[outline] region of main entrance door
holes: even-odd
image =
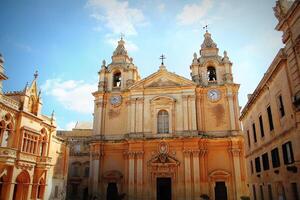
[[[157,178],[157,200],[170,200],[172,199],[171,184],[171,178]]]
[[[215,200],[227,200],[227,191],[226,187],[225,182],[216,182],[215,189]]]

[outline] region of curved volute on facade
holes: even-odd
[[[110,64],[106,65],[106,61],[104,59],[102,63],[101,69],[99,72],[99,79],[98,90],[99,92],[108,91],[121,91],[126,89],[140,79],[140,78],[137,67],[133,64],[133,60],[132,58],[128,56],[127,50],[125,48],[125,42],[122,37],[118,42],[118,46],[117,47],[113,53],[112,57],[112,61]]]
[[[228,83],[232,83],[233,80],[232,75],[232,69],[231,71],[232,64],[230,61],[226,51],[224,51],[223,57],[218,55],[219,50],[216,43],[213,40],[210,33],[206,31],[204,35],[204,39],[199,52],[200,56],[199,58],[195,52],[193,56],[194,57],[192,63],[190,67],[191,71],[191,76],[193,81],[200,85],[206,86],[207,85],[213,85],[217,84],[220,85]]]

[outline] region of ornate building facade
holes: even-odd
[[[282,42],[286,45],[278,53],[252,95],[250,95],[247,103],[243,110],[240,118],[243,124],[246,144],[246,157],[251,198],[255,200],[262,199],[277,199],[300,200],[300,181],[299,177],[300,161],[300,94],[300,1],[294,1],[278,0],[274,8],[275,14],[279,21],[276,29],[283,32]]]
[[[7,79],[4,73],[4,59],[0,54],[0,199],[5,200],[49,199],[64,199],[65,195],[64,191],[66,186],[68,154],[68,149],[65,142],[60,138],[56,136],[56,125],[54,116],[48,117],[41,114],[42,102],[40,92],[37,85],[37,73],[31,84],[26,86],[22,91],[3,93],[2,86],[2,81]]]
[[[121,197],[128,199],[139,199],[179,200],[200,199],[200,195],[206,195],[213,199],[237,199],[248,194],[244,156],[244,141],[239,120],[238,84],[234,83],[232,73],[232,64],[225,51],[223,56],[218,55],[219,50],[211,37],[211,33],[206,32],[198,56],[195,52],[191,67],[191,80],[168,71],[163,62],[157,71],[144,79],[140,79],[137,67],[127,53],[124,40],[121,38],[112,56],[112,61],[108,65],[104,60],[99,73],[99,79],[98,90],[92,94],[95,98],[93,132],[90,141],[90,165],[89,196],[104,199],[115,199]]]

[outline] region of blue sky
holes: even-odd
[[[92,121],[93,99],[91,92],[96,90],[98,79],[97,75],[103,59],[110,63],[112,53],[115,48],[121,32],[125,34],[126,48],[138,67],[142,78],[147,76],[156,71],[160,63],[159,57],[163,52],[167,58],[165,62],[167,69],[190,79],[190,65],[195,51],[198,55],[204,32],[202,28],[207,23],[214,40],[217,44],[221,55],[225,49],[233,64],[234,81],[241,84],[239,98],[241,107],[245,105],[248,93],[252,93],[256,86],[278,51],[283,45],[281,41],[281,33],[274,30],[278,20],[274,17],[272,8],[275,4],[275,0],[254,0],[250,1],[242,0],[208,0],[164,1],[160,0],[146,1],[90,0],[0,0],[0,18],[1,22],[0,41],[0,51],[3,55],[5,60],[5,71],[10,80],[4,81],[4,91],[19,90],[23,89],[26,83],[32,81],[35,70],[39,71],[38,83],[42,90],[43,104],[43,113],[49,116],[54,109],[59,129],[68,129],[73,126],[76,121]]]

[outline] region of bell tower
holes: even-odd
[[[200,57],[199,58],[195,52],[194,57],[192,63],[190,67],[192,80],[198,84],[203,86],[212,85],[222,85],[228,83],[232,83],[233,79],[231,70],[232,64],[230,61],[226,51],[224,51],[223,57],[218,55],[219,51],[216,44],[211,37],[211,35],[207,30],[204,36],[204,40],[201,46],[199,53]]]
[[[219,56],[219,50],[216,43],[213,40],[210,33],[206,30],[204,35],[204,39],[199,52],[199,57],[195,52],[192,63],[190,67],[192,80],[197,83],[198,86],[196,90],[197,100],[197,118],[198,132],[218,137],[223,136],[221,137],[239,134],[240,130],[239,114],[238,93],[239,85],[233,82],[232,69],[232,64],[228,56],[226,51],[224,51],[223,56]]]
[[[125,48],[125,42],[121,36],[121,38],[118,42],[118,46],[117,47],[113,53],[112,57],[112,61],[110,64],[106,65],[106,61],[104,59],[102,63],[101,69],[99,72],[99,78],[98,91],[123,91],[125,90],[134,83],[138,80],[140,79],[137,68],[133,63],[133,58],[129,57],[126,49]]]

